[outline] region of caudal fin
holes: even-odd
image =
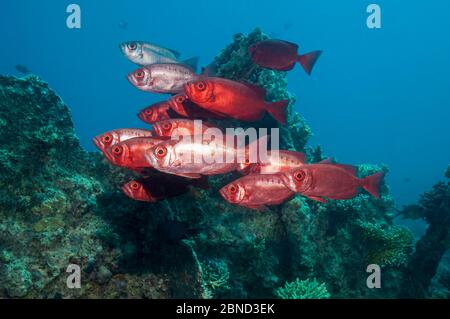
[[[307,74],[310,75],[315,64],[322,53],[322,51],[315,51],[313,52],[298,56],[297,61],[300,63]]]
[[[280,123],[284,125],[286,124],[287,114],[287,107],[289,103],[289,100],[283,100],[276,102],[272,103],[268,103],[266,109],[269,114],[273,117]]]
[[[372,195],[378,199],[380,198],[380,183],[382,180],[385,174],[382,170],[379,172],[374,174],[367,177],[362,180],[362,187]]]
[[[199,57],[195,57],[188,59],[182,62],[184,64],[190,67],[195,71],[197,71],[198,61],[199,63]]]

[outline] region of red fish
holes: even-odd
[[[287,172],[299,167],[306,163],[306,155],[300,152],[285,150],[279,150],[278,153],[274,152],[268,152],[268,157],[266,161],[252,164],[248,163],[240,164],[239,170],[244,173],[271,174],[282,172]]]
[[[151,168],[151,166],[145,158],[146,151],[150,149],[154,146],[166,140],[166,138],[160,137],[140,137],[136,138],[133,138],[119,143],[112,146],[105,151],[105,155],[109,161],[113,164],[117,166],[124,167],[130,169],[140,170],[146,168]]]
[[[159,136],[170,137],[177,135],[202,135],[209,128],[213,128],[213,126],[200,120],[182,119],[169,119],[154,124],[153,127],[155,134]]]
[[[262,88],[251,84],[238,82],[216,77],[210,77],[188,83],[184,86],[184,90],[189,99],[199,106],[211,112],[227,117],[233,118],[238,120],[251,122],[260,120],[264,115],[266,111],[274,117],[279,123],[286,124],[286,108],[290,101],[286,100],[272,103],[265,101],[266,91]]]
[[[180,177],[160,174],[156,174],[146,178],[131,181],[122,186],[122,191],[130,198],[138,201],[151,202],[157,202],[157,201],[182,195],[189,192],[191,186],[206,189],[208,188],[208,180],[204,178],[196,180],[190,180]]]
[[[288,71],[294,68],[296,62],[300,63],[308,75],[311,74],[312,70],[322,51],[315,51],[307,54],[301,55],[298,54],[298,50],[299,46],[297,44],[281,40],[271,39],[273,40],[265,40],[255,44],[249,48],[249,53],[251,58],[254,63],[262,67],[282,71]]]
[[[255,174],[251,175],[245,176],[225,186],[219,191],[222,197],[227,201],[233,204],[259,210],[265,209],[267,205],[278,205],[292,198],[296,194],[286,186],[279,174],[271,174],[263,175]]]
[[[173,111],[184,117],[192,118],[207,119],[219,119],[224,117],[219,115],[201,108],[197,105],[188,99],[188,97],[184,94],[178,94],[169,99],[168,102]]]
[[[144,122],[149,124],[153,124],[159,121],[169,119],[174,117],[175,115],[171,110],[170,104],[166,101],[162,101],[152,105],[142,110],[138,113],[138,117]]]
[[[287,173],[283,173],[282,179],[290,189],[302,195],[314,200],[326,203],[328,199],[340,200],[353,198],[358,195],[360,188],[363,188],[376,198],[380,198],[379,191],[380,183],[384,176],[384,172],[382,171],[361,179],[357,177],[357,168],[351,165],[337,164],[305,164],[299,168]]]
[[[111,146],[129,139],[137,137],[149,137],[153,136],[153,132],[149,130],[130,128],[132,129],[119,129],[110,131],[101,135],[96,136],[93,140],[93,142],[97,147],[101,151],[104,153]]]

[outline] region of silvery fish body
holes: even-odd
[[[133,42],[127,42],[120,45],[120,47],[124,55],[131,61],[136,64],[143,66],[147,66],[152,64],[163,63],[179,63],[178,59],[180,55],[179,53],[173,50],[164,48],[153,44],[149,43],[135,41]]]
[[[181,64],[167,63],[165,64],[155,64],[141,68],[129,74],[128,79],[133,85],[139,89],[147,92],[158,93],[178,94],[183,91],[183,86],[187,83],[196,80],[198,77],[190,67]]]

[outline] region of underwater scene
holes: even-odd
[[[345,1],[263,0],[223,1],[141,0],[125,1],[87,0],[35,1],[20,0],[0,2],[0,299],[450,299],[450,44],[448,40],[450,1]]]

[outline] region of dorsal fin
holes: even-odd
[[[278,40],[280,41],[293,46],[297,49],[299,48],[299,45],[295,43],[283,40]]]

